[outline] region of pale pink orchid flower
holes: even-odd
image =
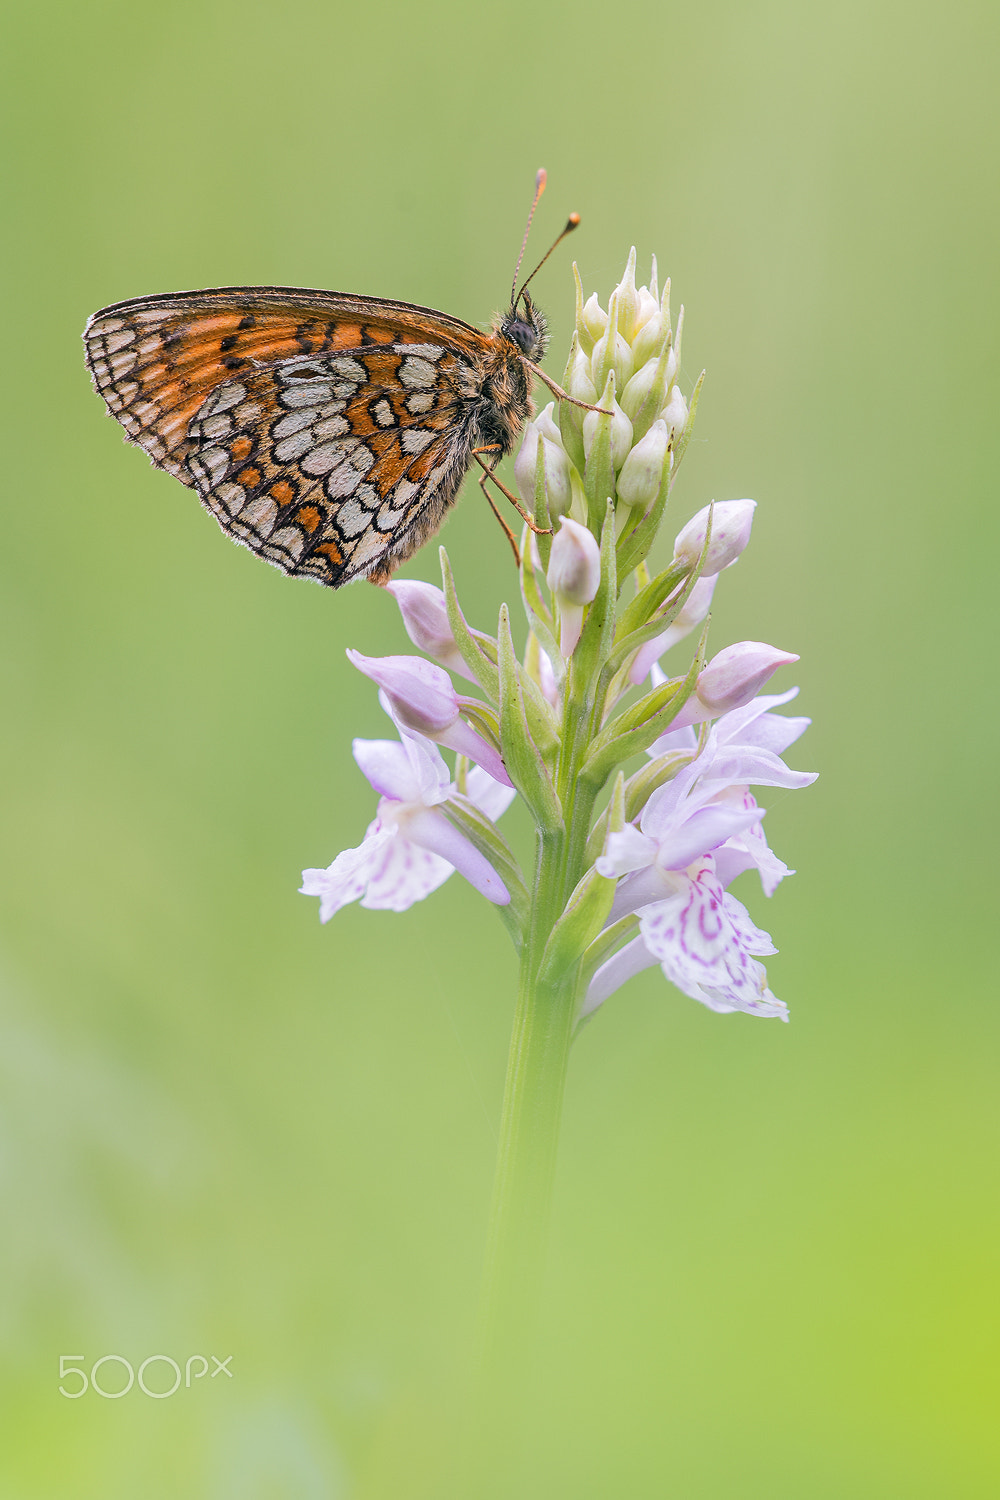
[[[456,791],[438,747],[413,731],[405,733],[401,742],[355,739],[353,746],[354,758],[371,785],[381,794],[376,816],[359,847],[341,852],[328,868],[303,870],[302,894],[320,897],[320,920],[325,923],[346,904],[357,900],[365,908],[403,911],[435,891],[456,869],[493,904],[508,905],[510,893],[488,861],[440,810],[440,805]],[[513,799],[514,791],[500,784],[479,767],[468,770],[466,794],[491,820],[496,820]]]

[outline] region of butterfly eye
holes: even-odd
[[[503,332],[527,355],[531,356],[537,345],[538,339],[538,331],[534,325],[518,318],[514,318],[505,322],[503,326]]]

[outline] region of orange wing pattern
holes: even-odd
[[[236,288],[164,297],[146,297],[107,308],[92,318],[83,337],[96,387],[132,442],[144,448],[153,462],[194,488],[226,532],[283,570],[336,587],[360,575],[382,582],[441,522],[482,435],[482,412],[493,404],[482,392],[488,376],[518,362],[517,353],[455,318],[415,306],[335,293],[274,288]]]

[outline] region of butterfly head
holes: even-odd
[[[547,350],[549,340],[546,317],[526,292],[522,292],[498,325],[498,331],[516,346],[531,363],[539,363]]]

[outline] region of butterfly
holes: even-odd
[[[474,460],[484,469],[481,483],[513,445],[531,410],[530,379],[535,374],[564,395],[537,367],[548,345],[546,321],[515,274],[510,307],[487,334],[446,313],[406,303],[337,292],[275,287],[231,287],[141,297],[104,307],[89,320],[84,335],[87,364],[107,410],[154,463],[194,490],[225,533],[286,573],[336,588],[359,577],[381,584],[439,528]],[[539,172],[528,227],[546,180]],[[573,214],[556,245],[580,219]]]

